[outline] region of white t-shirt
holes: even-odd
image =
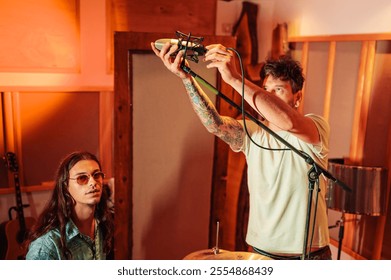
[[[243,146],[240,151],[246,155],[248,170],[248,184],[250,200],[249,220],[246,241],[249,245],[271,253],[278,253],[301,254],[303,249],[309,186],[309,182],[307,174],[311,167],[302,157],[291,151],[270,151],[257,147],[246,134]],[[304,142],[284,130],[276,133],[293,146],[309,155],[315,162],[325,169],[327,168],[329,125],[322,117],[313,114],[305,115],[311,118],[315,123],[318,129],[321,141],[319,146],[312,145]],[[318,194],[318,201],[315,227],[313,227],[313,213],[312,213],[308,240],[308,247],[312,239],[312,247],[322,247],[329,244],[329,235],[327,215],[327,208],[325,200],[326,186],[326,180],[323,176],[319,176],[320,192],[316,192],[316,185],[313,194],[312,212],[315,208],[315,201]],[[246,126],[252,139],[259,145],[270,148],[286,148],[281,142],[253,122],[246,120]]]

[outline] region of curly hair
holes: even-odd
[[[284,81],[289,81],[292,88],[292,92],[296,93],[303,88],[304,81],[303,70],[299,62],[294,60],[289,55],[284,55],[272,60],[271,58],[267,59],[262,67],[260,72],[260,76],[262,81],[268,76],[270,75],[276,78],[280,79]]]
[[[92,160],[98,163],[100,170],[102,166],[96,156],[88,152],[82,151],[76,151],[66,156],[59,165],[55,177],[55,184],[51,199],[45,207],[31,231],[28,238],[25,243],[25,248],[27,248],[31,242],[53,229],[58,228],[60,232],[60,241],[62,253],[65,259],[71,259],[72,255],[66,244],[66,225],[72,217],[72,210],[75,202],[68,189],[69,170],[78,162],[82,160]],[[96,208],[95,217],[100,222],[99,225],[102,230],[104,240],[103,245],[103,249],[106,254],[109,254],[112,248],[112,240],[114,232],[114,223],[113,214],[107,203],[109,192],[102,190],[102,196]]]

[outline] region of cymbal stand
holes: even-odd
[[[335,225],[331,226],[329,226],[329,230],[330,229],[334,228],[339,227],[338,242],[338,249],[337,260],[340,260],[342,248],[342,244],[344,236],[344,230],[345,216],[343,212],[342,211],[341,219],[337,220]]]
[[[216,243],[215,247],[212,248],[214,255],[220,254],[219,253],[219,244],[218,246],[219,240],[219,221],[217,221],[216,237]]]

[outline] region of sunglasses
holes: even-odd
[[[105,176],[103,172],[98,171],[92,174],[84,174],[80,175],[75,178],[70,178],[68,179],[75,180],[80,185],[85,185],[89,183],[90,177],[94,177],[92,178],[95,179],[93,180],[102,182]]]

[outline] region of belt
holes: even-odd
[[[325,246],[306,255],[305,259],[327,259],[331,259],[331,252],[329,246]],[[253,247],[254,251],[259,254],[263,255],[276,260],[301,260],[302,256],[298,256],[296,255],[292,256],[278,255],[264,251],[255,247]],[[322,256],[325,256],[325,258],[322,258]]]

